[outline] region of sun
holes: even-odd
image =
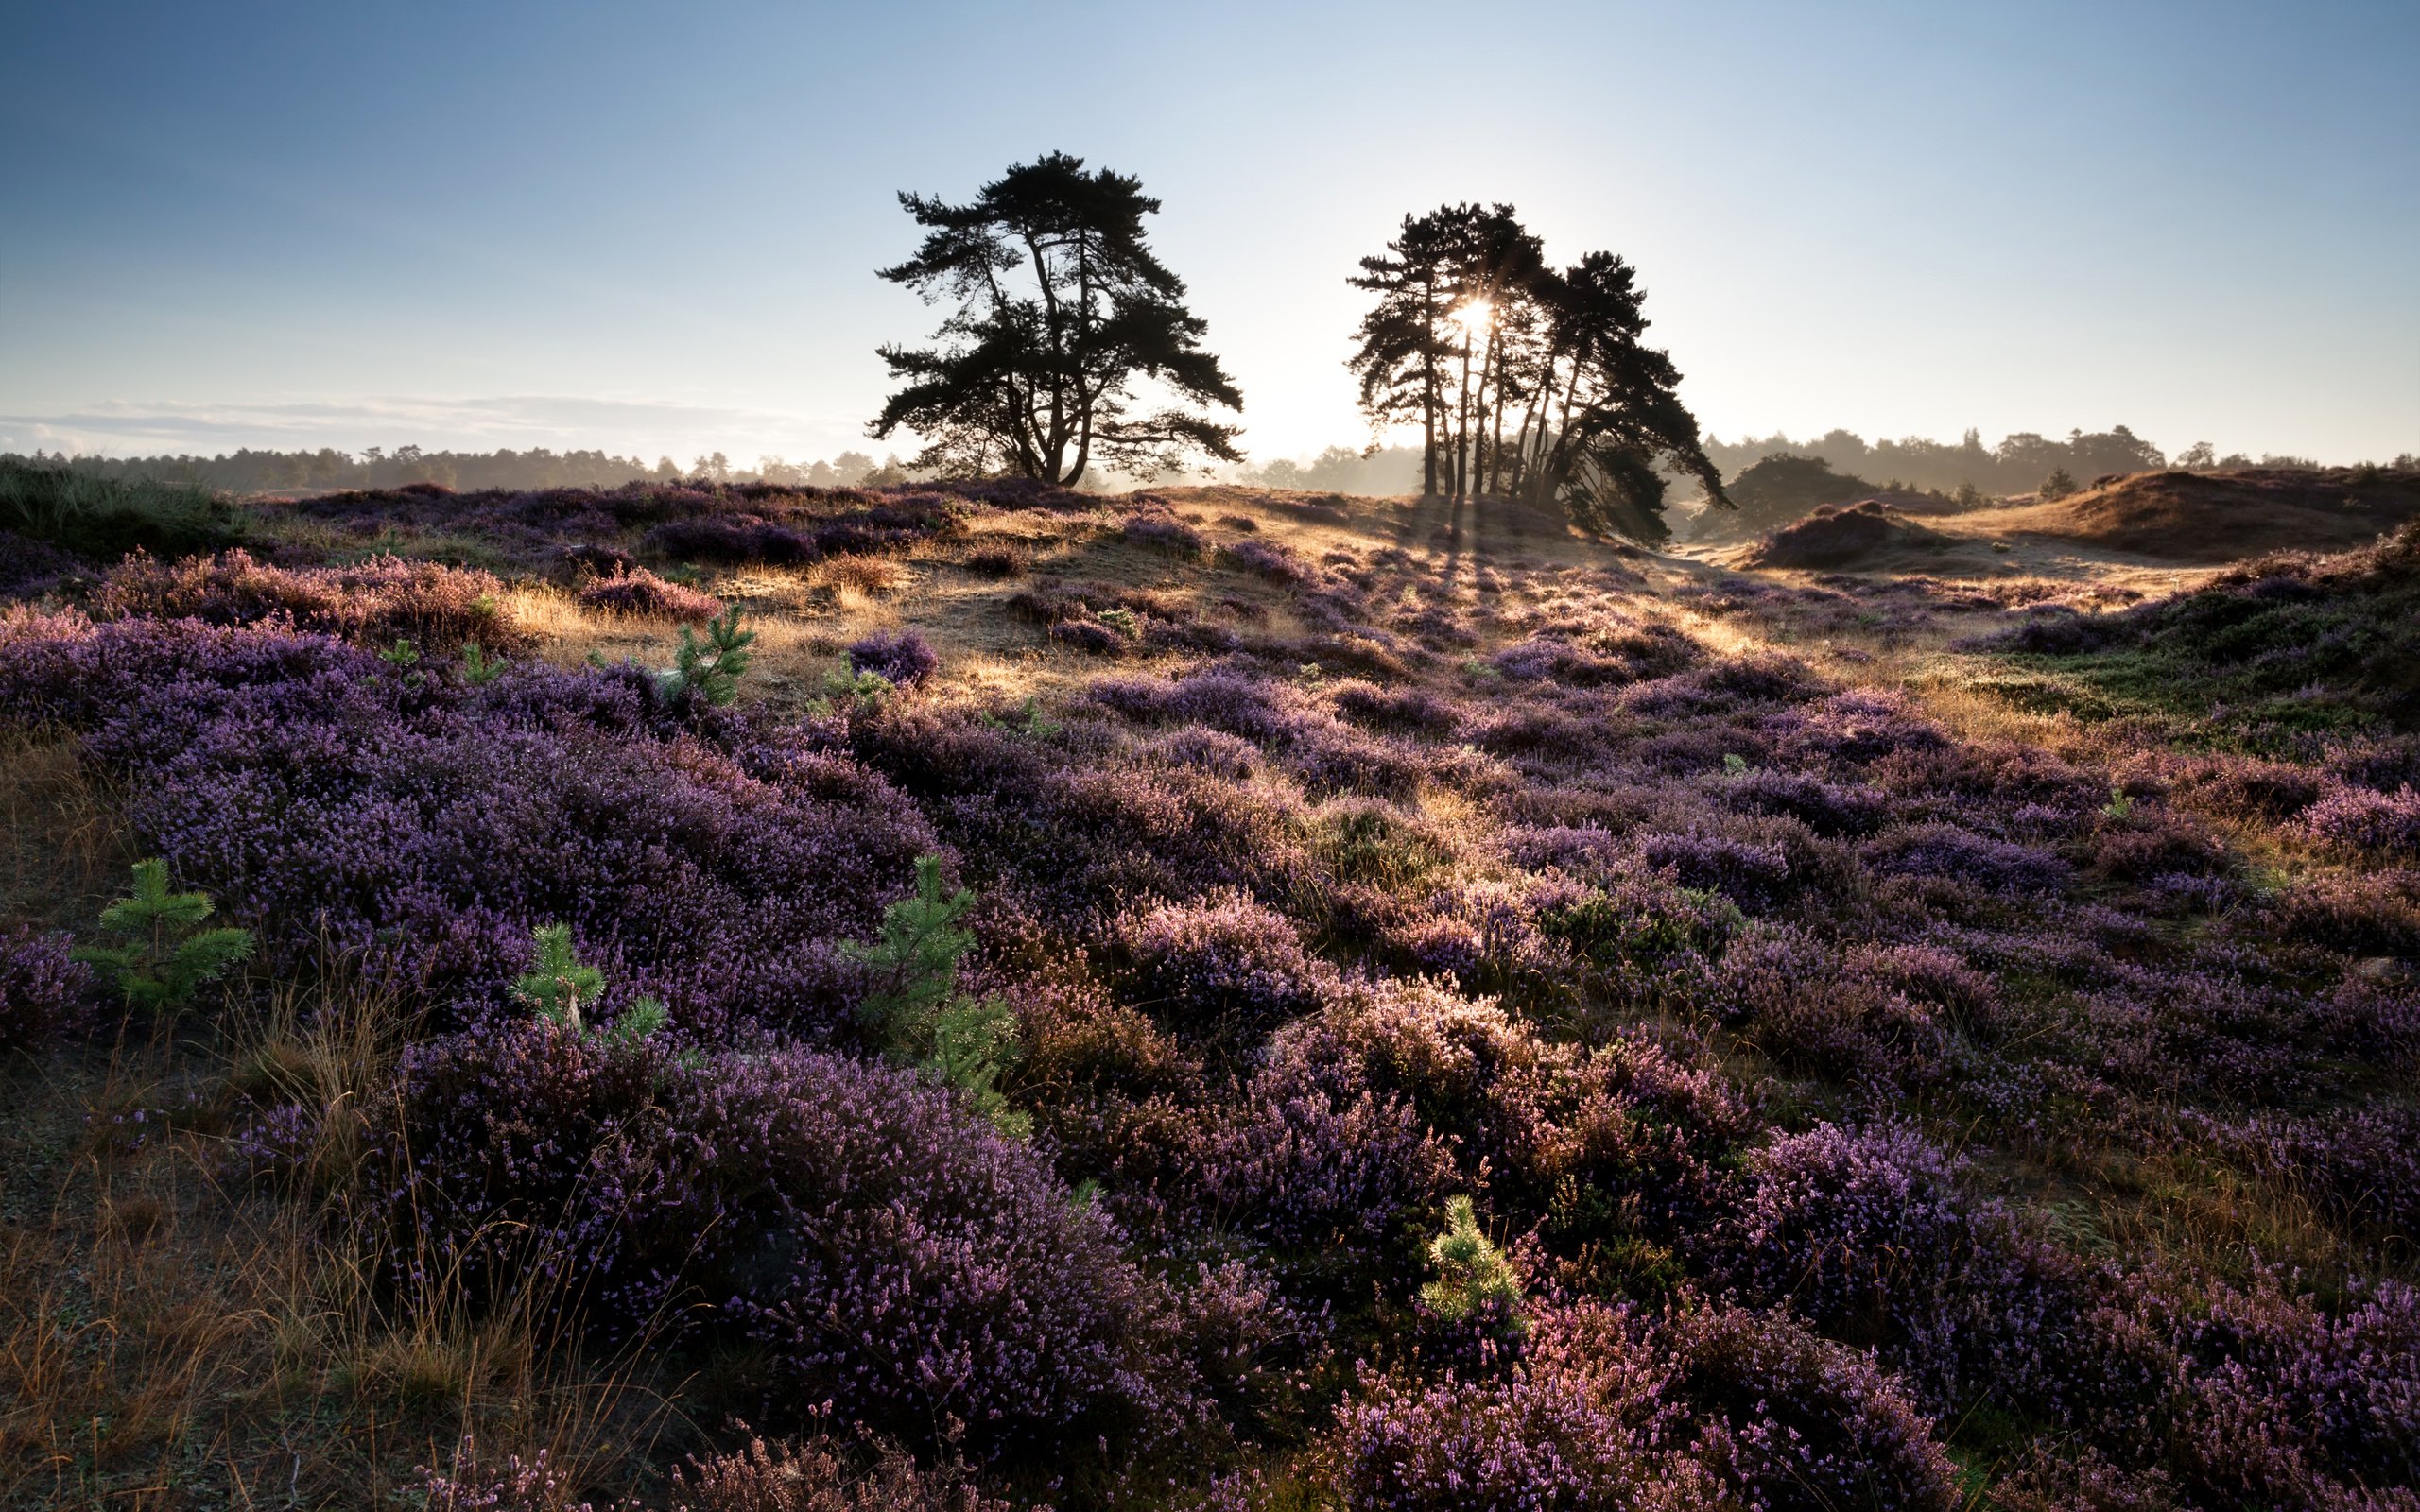
[[[1453,312],[1450,318],[1470,333],[1476,334],[1486,330],[1493,312],[1491,301],[1483,299],[1475,299],[1465,302]]]

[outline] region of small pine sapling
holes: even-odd
[[[463,645],[463,673],[465,680],[470,686],[484,686],[496,680],[503,673],[506,663],[501,657],[490,657],[476,641],[466,641]]]
[[[740,607],[735,604],[707,624],[705,639],[700,641],[691,627],[683,627],[674,667],[658,675],[661,688],[667,699],[689,692],[715,707],[727,707],[736,696],[736,679],[747,671],[752,654],[747,649],[756,637],[755,632],[739,629]]]
[[[1420,1292],[1421,1301],[1441,1317],[1459,1322],[1478,1317],[1500,1317],[1516,1334],[1527,1331],[1521,1312],[1522,1285],[1509,1261],[1479,1227],[1470,1196],[1458,1194],[1447,1201],[1447,1228],[1429,1245],[1429,1255],[1439,1276]]]
[[[611,1044],[632,1044],[661,1030],[669,1021],[668,1009],[655,997],[642,997],[624,1010],[601,1035],[588,1028],[581,1011],[582,1005],[594,1005],[605,989],[603,971],[579,961],[573,948],[569,925],[556,922],[532,931],[537,954],[531,970],[516,979],[511,991],[515,1000],[543,1017],[584,1036]]]
[[[425,675],[417,669],[422,656],[416,644],[408,639],[397,639],[390,647],[377,653],[380,660],[402,672],[402,681],[407,689],[418,690],[424,683]]]
[[[979,716],[987,727],[1031,739],[1049,741],[1063,732],[1063,726],[1046,716],[1036,695],[1028,695],[1009,717],[987,713]]]
[[[511,990],[515,999],[543,1017],[576,1031],[585,1028],[580,1009],[583,1003],[593,1004],[604,989],[603,972],[576,959],[568,924],[557,923],[536,928],[533,936],[538,955],[530,971],[517,979]]]
[[[826,672],[823,681],[823,693],[809,702],[808,713],[819,716],[829,715],[837,711],[849,715],[869,714],[878,712],[894,688],[891,682],[877,672],[867,670],[852,674],[836,671]]]
[[[170,893],[165,861],[154,857],[132,866],[133,891],[106,907],[99,919],[104,929],[129,938],[123,946],[80,948],[73,956],[111,974],[130,1006],[174,1007],[188,1003],[199,989],[250,955],[255,946],[251,931],[238,927],[200,928],[215,907],[202,892]]]
[[[996,1086],[999,1075],[1017,1059],[1015,1014],[999,999],[972,1000],[958,993],[958,967],[974,938],[959,923],[974,901],[967,890],[945,891],[936,856],[927,854],[916,860],[916,892],[886,907],[881,936],[875,943],[843,942],[844,954],[871,969],[876,984],[860,1005],[859,1016],[895,1058],[913,1064],[960,1091],[1003,1131],[1021,1136],[1030,1130],[1029,1117],[1008,1108]]]

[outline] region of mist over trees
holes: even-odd
[[[1279,458],[1236,468],[1229,474],[1235,482],[1271,489],[1380,496],[1418,493],[1422,485],[1423,451],[1418,446],[1393,445],[1366,450],[1333,444],[1308,458]]]
[[[1239,410],[1242,399],[1217,358],[1200,346],[1206,324],[1184,306],[1184,284],[1147,246],[1142,218],[1161,209],[1133,178],[1104,169],[1087,173],[1081,158],[1055,153],[1011,168],[964,206],[903,192],[899,202],[928,233],[915,257],[878,273],[935,301],[956,301],[932,347],[879,349],[899,387],[868,430],[878,440],[905,427],[926,440],[918,464],[954,474],[1006,472],[1072,487],[1095,465],[1147,480],[1195,456],[1237,463],[1236,428],[1198,413],[1202,406]],[[1150,408],[1140,384],[1171,401]]]
[[[1554,267],[1511,205],[1465,203],[1406,218],[1383,253],[1363,258],[1351,285],[1377,297],[1358,329],[1349,367],[1359,382],[1359,403],[1374,430],[1417,423],[1422,431],[1422,491],[1459,500],[1490,495],[1561,506],[1582,525],[1659,540],[1668,476],[1693,475],[1715,501],[1724,497],[1720,472],[1700,445],[1697,422],[1676,395],[1680,373],[1666,352],[1642,344],[1648,322],[1634,269],[1614,252],[1593,251],[1566,268]]]

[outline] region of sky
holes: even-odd
[[[916,245],[898,190],[964,198],[1011,163],[1059,149],[1138,177],[1166,205],[1151,230],[1245,397],[1243,446],[1261,461],[1368,439],[1342,361],[1364,300],[1343,282],[1407,214],[1462,199],[1512,202],[1558,262],[1611,248],[1639,266],[1656,338],[1686,374],[1681,394],[1713,435],[1998,436],[2126,424],[2157,444],[2357,460],[2420,449],[2420,4],[1487,4],[821,5],[421,3],[0,4],[0,450],[206,454],[250,446],[600,447],[619,454],[811,459],[856,448],[887,388],[877,345],[925,336],[936,314],[873,273]]]

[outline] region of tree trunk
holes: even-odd
[[[1472,343],[1465,328],[1461,355],[1461,370],[1458,403],[1458,417],[1454,440],[1455,452],[1453,485],[1453,497],[1458,503],[1466,497],[1469,474],[1471,393],[1470,375]]]
[[[1437,320],[1433,273],[1423,281],[1423,348],[1422,358],[1424,377],[1424,497],[1435,497],[1438,493],[1438,445],[1437,423],[1442,399],[1435,357],[1435,333]]]
[[[1489,356],[1495,369],[1493,392],[1494,402],[1490,409],[1492,435],[1489,444],[1484,491],[1492,496],[1496,493],[1502,469],[1502,422],[1504,404],[1504,358],[1500,339],[1500,310],[1492,304],[1488,345]],[[1482,373],[1483,392],[1486,387],[1486,375]]]

